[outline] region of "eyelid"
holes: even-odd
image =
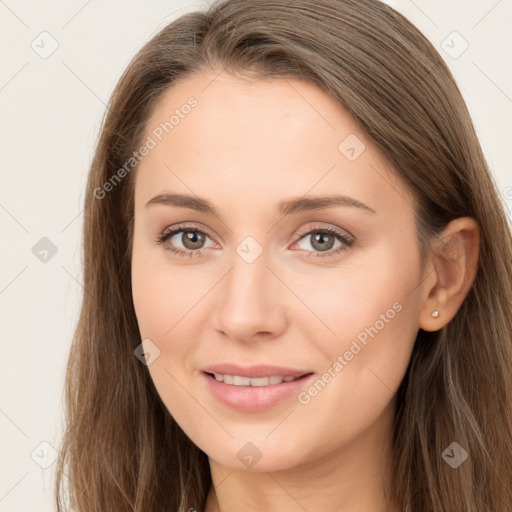
[[[175,231],[182,230],[196,230],[200,232],[204,232],[207,235],[213,240],[215,238],[208,229],[200,224],[193,223],[189,224],[187,222],[183,223],[179,223],[175,225],[170,226],[166,227],[159,237],[164,237],[168,234]]]
[[[336,233],[339,235],[344,236],[344,233],[346,233],[346,238],[350,238],[353,241],[357,240],[355,236],[347,230],[342,228],[330,226],[323,225],[315,222],[313,226],[309,226],[303,229],[297,230],[293,235],[297,237],[301,237],[308,234],[312,231],[331,231]]]
[[[350,239],[355,240],[356,238],[351,232],[345,229],[337,227],[327,227],[324,225],[318,223],[314,223],[314,225],[299,229],[294,232],[294,236],[300,238],[314,230],[327,230],[332,229],[337,232],[341,231],[347,234]],[[206,234],[212,239],[216,239],[215,238],[208,229],[200,224],[194,223],[189,224],[187,222],[179,223],[176,225],[166,227],[158,238],[166,236],[167,234],[180,228],[185,229],[193,229],[197,228],[198,231],[202,231]]]
[[[310,225],[295,232],[294,237],[298,238],[292,245],[299,243],[305,236],[310,235],[314,232],[323,232],[331,235],[337,238],[345,247],[343,248],[331,249],[327,251],[308,251],[300,248],[299,251],[308,252],[311,257],[334,257],[352,246],[356,239],[350,232],[342,228],[322,225],[317,222],[312,226]],[[157,236],[155,240],[156,244],[163,244],[169,238],[182,231],[195,231],[202,232],[215,242],[215,237],[213,237],[208,229],[199,224],[194,222],[190,223],[185,222],[170,226]],[[173,247],[166,249],[183,257],[183,253],[191,257],[195,255],[202,256],[207,248],[203,248],[194,250],[185,250]]]

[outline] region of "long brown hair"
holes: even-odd
[[[139,512],[203,510],[211,482],[208,460],[177,425],[162,402],[145,367],[133,354],[141,341],[131,296],[131,248],[133,232],[133,170],[125,166],[141,143],[148,118],[162,94],[178,80],[204,69],[221,69],[257,77],[297,77],[317,85],[349,112],[392,164],[395,172],[417,197],[416,211],[422,256],[428,251],[428,241],[454,218],[472,216],[481,229],[479,269],[472,287],[454,319],[438,332],[418,332],[408,370],[398,392],[398,407],[393,435],[394,453],[390,499],[403,512],[511,512],[512,498],[512,240],[504,209],[481,149],[469,113],[451,73],[433,46],[406,18],[378,0],[222,0],[202,12],[188,13],[165,27],[137,53],[122,76],[110,100],[88,179],[84,216],[84,293],[81,311],[69,358],[66,379],[66,426],[57,471],[55,496],[58,512],[64,510],[64,495],[75,512],[135,511]],[[468,453],[468,459],[455,470],[442,459],[443,451],[455,441]]]

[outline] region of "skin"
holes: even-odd
[[[260,80],[209,72],[188,77],[167,91],[147,122],[147,135],[193,95],[199,104],[143,159],[136,173],[134,236],[132,258],[132,289],[141,340],[149,339],[161,352],[147,368],[166,407],[190,439],[208,455],[213,481],[205,511],[310,511],[377,512],[396,510],[386,503],[384,488],[389,472],[390,436],[396,405],[396,392],[405,374],[418,329],[438,330],[457,312],[475,276],[479,229],[471,218],[456,219],[432,244],[434,255],[421,275],[414,215],[414,197],[396,177],[387,161],[354,121],[319,88],[297,79]],[[249,413],[231,409],[212,396],[200,371],[205,365],[231,361],[244,365],[267,363],[310,370],[320,377],[349,348],[356,337],[397,303],[402,308],[308,404],[299,403],[296,395],[264,411]],[[336,193],[352,197],[372,208],[375,213],[352,206],[336,206],[282,217],[276,209],[279,201],[297,197]],[[153,241],[166,230],[182,222],[206,233],[202,256],[178,256],[165,248],[172,245],[186,251],[194,249],[180,233],[160,245]],[[218,211],[218,215],[162,204],[145,207],[150,198],[168,192],[188,194],[208,199]],[[342,242],[327,238],[324,252],[312,241],[317,227],[331,227],[354,236],[354,244],[335,255]],[[356,160],[350,162],[337,146],[352,133],[367,147]],[[250,235],[264,251],[250,264],[236,253],[237,246]],[[236,455],[250,441],[263,456],[249,469]],[[455,246],[450,257],[440,249]],[[431,314],[436,307],[441,314],[436,319]],[[330,250],[332,257],[318,257]]]

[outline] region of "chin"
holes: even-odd
[[[241,436],[236,436],[223,445],[217,442],[214,446],[205,446],[201,448],[208,456],[212,460],[221,465],[236,471],[261,472],[273,472],[291,469],[306,462],[307,458],[303,452],[298,452],[297,447],[301,445],[300,440],[288,438],[288,445],[281,438],[276,436],[273,440],[265,439],[266,433],[259,440],[257,435],[252,437],[253,440],[241,441]],[[208,444],[212,444],[210,439]]]

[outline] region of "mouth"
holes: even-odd
[[[260,387],[265,387],[282,384],[283,382],[287,383],[303,379],[313,374],[311,372],[298,376],[291,376],[271,375],[271,376],[251,378],[246,376],[216,373],[204,372],[206,375],[215,380],[231,386]]]
[[[258,413],[270,410],[281,403],[289,403],[290,398],[297,397],[302,390],[312,383],[315,377],[315,373],[281,368],[281,372],[274,373],[277,368],[261,368],[243,369],[239,367],[237,372],[227,369],[223,369],[234,373],[218,373],[210,369],[201,371],[205,385],[205,391],[223,405],[240,412],[249,413]],[[250,377],[242,373],[253,373]]]

